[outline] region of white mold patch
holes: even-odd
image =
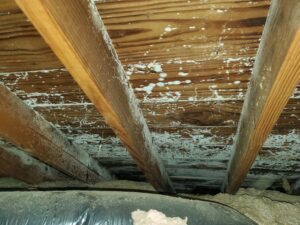
[[[296,151],[297,148],[298,150],[300,153],[300,149],[298,148],[300,145],[300,135],[298,131],[294,129],[289,133],[284,135],[281,135],[273,134],[269,136],[264,145],[265,146],[269,147],[284,146],[294,146]]]
[[[44,103],[40,104],[33,102],[35,101],[31,102],[26,102],[26,99],[25,101],[26,103],[33,108],[63,108],[75,106],[81,106],[85,107],[85,108],[89,106],[93,106],[93,103],[89,102],[85,102],[69,103],[61,103],[57,104],[49,103],[51,104]]]
[[[175,80],[173,81],[163,82],[163,79],[159,79],[159,82],[155,83],[149,83],[147,86],[135,88],[135,91],[142,91],[147,93],[147,95],[151,94],[152,93],[154,88],[157,87],[174,86],[174,85],[187,84],[191,83],[191,80],[187,80],[183,81]],[[147,102],[148,98],[148,96],[144,96],[144,102]],[[155,101],[160,102],[161,100],[161,98],[155,98]],[[167,94],[167,93],[162,96],[164,100]],[[178,93],[180,92],[176,92],[174,93]],[[177,96],[179,96],[178,94]]]
[[[225,63],[227,67],[232,67],[232,64],[238,64],[239,66],[252,67],[254,66],[254,63],[255,57],[239,57],[235,58],[225,58],[223,61],[224,65]],[[238,73],[242,73],[245,72],[241,69],[238,69],[237,71]]]
[[[188,75],[189,73],[184,72],[180,71],[178,74],[179,76],[184,77]]]
[[[153,103],[157,102],[161,103],[166,102],[164,103],[177,102],[195,102],[193,103],[200,102],[217,102],[228,101],[243,100],[245,96],[243,89],[239,89],[239,91],[237,95],[227,96],[222,96],[217,88],[209,88],[212,93],[212,95],[207,97],[202,97],[195,95],[196,96],[191,96],[186,99],[181,99],[177,97],[179,96],[174,96],[172,91],[161,93],[159,93],[160,97],[150,97],[146,95],[141,102],[146,103]],[[166,89],[168,84],[176,85],[180,83],[181,84],[189,84],[193,82],[190,80],[184,80],[186,81],[164,82],[160,82],[158,83],[162,86],[163,84]],[[144,91],[141,88],[140,91]]]
[[[172,25],[167,25],[164,29],[165,32],[173,32],[171,31],[178,29],[175,27],[170,26]]]
[[[218,135],[213,135],[211,128],[201,128],[197,128],[186,130],[183,135],[178,133],[171,133],[167,132],[161,133],[152,132],[153,143],[159,151],[160,156],[166,165],[171,176],[186,176],[198,178],[201,177],[210,180],[215,180],[219,177],[221,182],[224,177],[226,171],[227,163],[231,156],[232,152],[232,143],[234,136],[232,135],[226,137]],[[253,177],[253,171],[262,169],[271,171],[276,167],[276,172],[268,175],[280,176],[284,176],[288,174],[284,171],[293,168],[294,171],[300,171],[298,162],[299,158],[295,158],[295,154],[299,155],[299,151],[297,147],[297,152],[286,151],[288,145],[296,144],[294,150],[296,150],[296,146],[300,140],[299,135],[296,131],[292,131],[286,138],[282,135],[276,135],[272,134],[269,138],[262,152],[266,154],[271,146],[267,143],[272,143],[273,147],[272,151],[274,156],[270,155],[264,156],[259,156],[254,165],[248,177]],[[86,136],[73,136],[71,139],[77,144],[88,151],[92,156],[110,163],[115,162],[117,166],[120,161],[124,164],[128,163],[129,165],[133,165],[133,160],[117,138],[111,137],[103,138],[99,136],[93,136],[90,138]],[[178,127],[182,126],[180,123],[176,124],[174,122],[174,126]],[[208,168],[218,168],[218,173],[213,169],[205,169]],[[120,167],[123,171],[127,168]],[[294,143],[295,139],[298,142]],[[196,167],[198,164],[199,168]]]
[[[169,24],[169,26],[168,24],[165,28],[164,26],[164,30],[163,33],[160,34],[159,39],[160,40],[162,40],[164,37],[166,35],[171,32],[172,32],[177,29],[179,29],[175,27],[171,27],[173,26]]]
[[[147,67],[152,70],[156,72],[157,73],[161,73],[162,71],[162,69],[161,64],[154,62],[152,62],[148,64]]]
[[[13,86],[17,84],[18,84],[19,81],[22,81],[27,80],[29,75],[32,74],[38,73],[41,74],[47,74],[51,72],[64,72],[68,70],[64,69],[52,69],[50,70],[36,70],[20,72],[0,72],[0,77],[14,77],[11,82],[8,82],[4,84],[7,86]],[[42,78],[43,75],[40,75],[39,78]]]
[[[228,11],[228,9],[216,9],[215,11],[218,13],[224,13]]]
[[[129,64],[125,67],[127,68],[125,72],[128,78],[133,74],[137,75],[140,74],[147,74],[152,72],[153,73],[157,73],[164,74],[162,67],[162,64],[155,61],[151,61],[153,62],[145,63],[140,62],[136,64]]]
[[[165,85],[165,83],[163,82],[160,82],[156,83],[156,86],[160,87],[164,87]]]
[[[167,73],[161,73],[158,75],[162,78],[166,78],[167,77]]]
[[[230,155],[230,150],[224,143],[230,142],[232,137],[226,138],[218,137],[211,135],[211,130],[207,128],[202,129],[197,129],[189,131],[189,138],[183,138],[179,133],[167,133],[169,132],[159,133],[153,132],[151,133],[153,141],[163,160],[171,164],[172,164],[174,160],[181,160],[192,159],[192,158],[205,160],[214,158],[220,160],[228,159]],[[102,138],[100,135],[78,135],[76,136],[69,136],[70,140],[72,140],[74,144],[81,146],[94,156],[108,158],[117,158],[121,157],[130,158],[129,153],[126,151],[117,138],[113,137]],[[176,126],[180,126],[180,124],[173,124]],[[201,156],[199,155],[199,151],[201,152]]]
[[[148,85],[141,88],[135,88],[136,91],[143,91],[147,93],[147,94],[151,94],[152,92],[152,91],[156,85],[157,84],[151,83],[149,84]]]
[[[293,99],[300,99],[300,88],[298,87],[296,88],[295,89],[292,96],[290,97]]]
[[[184,59],[184,60],[180,58],[173,58],[175,59],[170,59],[165,63],[170,64],[200,64],[200,62],[196,61],[198,60],[188,59]]]
[[[144,103],[152,103],[169,102],[175,102],[179,101],[180,97],[181,97],[181,93],[177,91],[173,92],[175,91],[169,91],[171,92],[159,93],[160,97],[158,98],[144,98]]]
[[[43,92],[27,92],[24,90],[19,88],[19,84],[22,88],[21,83],[28,80],[30,76],[31,78],[33,75],[35,79],[41,79],[41,83],[44,84],[45,82],[44,78],[44,74],[53,73],[53,77],[51,74],[51,79],[55,79],[61,76],[61,72],[66,72],[66,69],[55,69],[51,70],[41,70],[33,71],[19,72],[1,73],[0,76],[3,78],[2,83],[6,86],[11,89],[12,92],[22,99],[23,99],[26,104],[32,107],[36,107],[37,105],[41,105],[50,106],[53,104],[64,104],[65,100],[63,94],[64,93],[59,93],[55,90],[57,86],[53,85],[47,93]]]

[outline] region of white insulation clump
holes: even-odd
[[[133,221],[133,225],[187,225],[187,217],[184,219],[182,219],[178,217],[168,217],[163,213],[153,209],[150,209],[148,212],[144,211],[138,209],[138,210],[132,212],[131,214]]]

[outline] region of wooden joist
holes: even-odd
[[[68,180],[68,176],[45,164],[34,158],[23,151],[12,145],[4,142],[0,140],[0,173],[2,176],[11,177],[25,182],[29,184],[36,184],[47,181],[51,181]]]
[[[18,146],[19,146],[31,155],[48,164],[60,171],[76,179],[86,182],[93,182],[111,179],[111,176],[107,170],[101,166],[85,152],[78,149],[57,129],[50,123],[28,106],[20,99],[12,93],[4,86],[0,83],[0,137],[1,137]]]
[[[169,192],[174,192],[171,182],[163,165],[152,143],[151,136],[148,127],[140,110],[132,89],[128,85],[124,71],[120,62],[104,25],[93,2],[85,0],[17,0],[16,2],[31,21],[61,61],[66,67],[82,89],[103,116],[106,122],[109,124],[133,157],[139,168],[143,171],[150,182],[158,191]]]
[[[293,92],[300,79],[300,1],[296,0],[291,0],[287,2],[282,0],[273,0],[264,30],[254,67],[253,73],[243,107],[236,138],[233,155],[229,163],[227,176],[223,185],[223,190],[229,193],[234,193],[239,189],[259,152],[264,142],[275,124]]]

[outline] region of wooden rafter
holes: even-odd
[[[20,99],[12,93],[4,86],[0,83],[0,137],[1,137],[18,146],[19,146],[31,155],[52,166],[58,170],[74,178],[87,182],[94,182],[102,180],[107,180],[111,179],[111,176],[107,170],[99,165],[96,161],[89,156],[87,152],[78,150],[73,144],[69,142],[65,136],[50,123],[28,106]]]
[[[51,181],[68,180],[68,177],[62,173],[32,157],[23,151],[10,144],[0,141],[0,172],[3,176],[12,177],[30,184],[37,184],[46,181]]]
[[[300,1],[296,0],[291,0],[287,2],[282,0],[273,0],[264,30],[254,67],[253,73],[248,91],[245,100],[238,128],[236,140],[234,146],[234,152],[228,167],[228,173],[223,186],[224,191],[231,193],[235,193],[240,187],[257,156],[263,144],[282,112],[300,79]]]
[[[174,192],[171,182],[163,165],[152,143],[150,132],[138,105],[132,89],[128,85],[124,71],[102,21],[93,2],[86,0],[17,0],[16,2],[31,21],[58,57],[66,67],[79,85],[100,112],[122,142],[127,148],[133,158],[150,182],[158,191],[169,192]]]

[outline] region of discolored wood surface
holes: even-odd
[[[99,112],[126,148],[150,182],[157,191],[168,193],[175,193],[170,180],[162,162],[158,156],[155,148],[152,144],[151,135],[132,89],[128,85],[125,73],[115,51],[99,13],[93,2],[76,0],[66,1],[46,1],[34,0],[23,2],[25,1],[16,1],[61,61],[70,72],[72,76],[93,103]]]
[[[76,179],[78,179],[84,182],[95,182],[101,180],[109,180],[113,178],[108,171],[100,165],[84,151],[77,148],[56,128],[39,114],[28,106],[20,99],[12,93],[4,86],[0,83],[0,95],[1,99],[0,104],[0,137],[18,146],[23,150],[32,156],[37,158],[43,162],[52,166],[62,172]]]
[[[0,140],[0,175],[7,177],[12,177],[19,180],[23,181],[29,184],[36,184],[47,181],[66,181],[71,179],[64,174],[47,165],[32,157],[16,147],[4,142]]]
[[[213,166],[218,157],[213,152],[224,152],[221,170],[223,176],[232,147],[232,139],[235,133],[263,28],[271,1],[218,1],[214,0],[206,1],[167,0],[147,1],[118,1],[114,0],[96,3],[121,61],[138,98],[146,120],[159,148],[160,152],[166,149],[173,153],[171,158],[187,157],[186,164],[192,166],[211,152],[211,157],[205,161],[205,166]],[[71,139],[87,150],[92,149],[99,160],[106,155],[106,151],[110,152],[111,157],[106,159],[117,168],[122,159],[124,148],[119,148],[120,144],[101,117],[35,30],[31,24],[12,1],[5,0],[0,2],[0,62],[1,80],[19,96],[57,126]],[[281,115],[270,139],[275,145],[262,152],[269,160],[257,159],[261,169],[254,171],[251,180],[262,170],[266,174],[272,174],[272,170],[278,165],[279,161],[272,162],[277,157],[283,161],[280,174],[289,178],[293,171],[299,170],[298,158],[299,150],[299,90],[297,89]],[[185,177],[195,177],[189,180],[172,178],[177,188],[192,190],[191,189],[215,183],[220,186],[224,177],[215,173],[211,173],[200,182],[195,179],[201,175],[201,170],[194,168],[195,172],[186,172]],[[131,168],[125,167],[119,173],[124,177],[131,178]],[[170,174],[179,170],[182,165],[178,164],[177,168],[166,165]],[[212,146],[224,146],[221,148],[203,148],[208,144]],[[15,73],[15,71],[34,71],[26,73]],[[188,153],[193,150],[198,157]],[[260,179],[269,181],[266,175]],[[280,183],[280,177],[276,182],[277,187]],[[293,176],[300,176],[297,171]]]
[[[287,4],[282,1],[274,1],[271,6],[270,11],[263,34],[261,44],[257,55],[253,73],[242,111],[240,123],[238,127],[236,141],[234,144],[234,151],[228,169],[228,175],[225,179],[225,191],[232,194],[236,193],[246,176],[257,156],[264,142],[273,128],[300,80],[300,50],[300,1],[294,0]]]

